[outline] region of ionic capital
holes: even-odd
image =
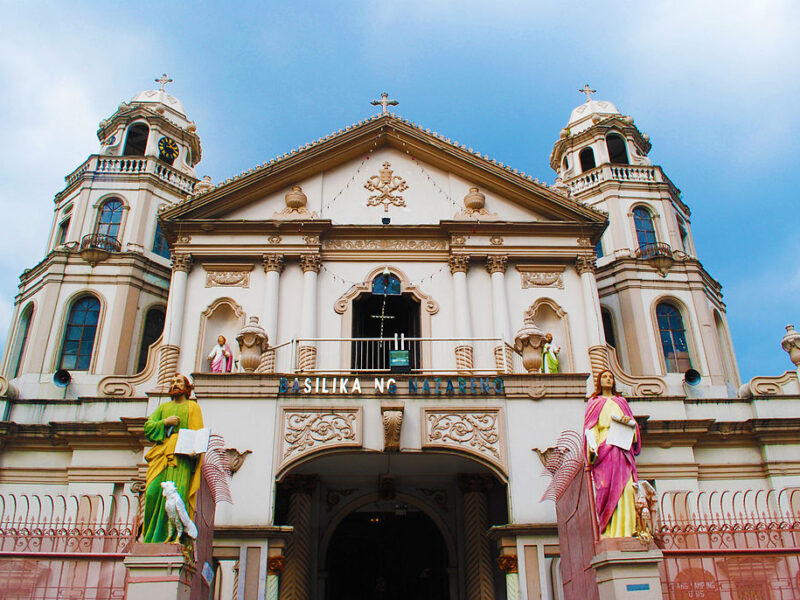
[[[171,255],[171,265],[173,271],[182,271],[187,273],[191,270],[192,264],[192,258],[190,254],[186,253],[176,253],[172,252]]]
[[[595,255],[593,252],[592,254],[580,255],[577,257],[575,265],[577,271],[579,275],[589,272],[590,273],[595,273],[597,269],[596,264],[596,260]]]
[[[269,253],[263,255],[264,268],[265,272],[276,271],[280,273],[284,270],[285,264],[285,258],[283,254],[277,253]]]
[[[318,274],[322,266],[321,258],[319,254],[304,254],[300,256],[300,262],[302,270],[304,272],[313,271]]]
[[[469,267],[470,257],[469,255],[464,255],[459,254],[455,255],[451,255],[448,260],[449,265],[451,274],[458,272],[462,272],[466,273]]]
[[[508,256],[504,255],[488,255],[486,265],[487,271],[491,274],[497,272],[505,273],[507,268]]]

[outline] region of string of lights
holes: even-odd
[[[349,285],[351,288],[355,286],[362,286],[371,284],[371,281],[355,281],[349,280],[339,275],[332,271],[324,265],[320,268],[324,271],[333,279],[335,283],[339,282],[345,285]],[[410,280],[407,284],[414,286],[422,286],[426,281],[431,281],[440,273],[449,268],[446,264],[437,270],[428,274],[421,278]]]
[[[353,174],[342,188],[325,204],[321,207],[320,216],[323,216],[331,207],[343,194],[355,180],[362,170],[364,166],[370,159],[370,157],[377,147],[377,139],[361,161]]]

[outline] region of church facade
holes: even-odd
[[[0,491],[6,497],[95,494],[134,497],[145,475],[143,421],[166,397],[166,384],[175,372],[191,375],[206,425],[224,437],[236,470],[230,482],[234,505],[218,504],[214,532],[216,598],[254,599],[279,591],[281,598],[562,598],[555,505],[541,498],[550,481],[543,464],[563,430],[581,430],[586,396],[594,389],[593,374],[611,368],[643,431],[644,450],[637,460],[639,475],[662,493],[793,489],[800,483],[797,372],[740,382],[720,286],[694,252],[689,205],[661,167],[649,161],[650,139],[611,103],[587,97],[554,137],[552,186],[389,112],[385,95],[376,115],[216,184],[194,171],[203,154],[196,126],[163,87],[142,92],[99,123],[99,150],[66,177],[66,187],[55,196],[53,222],[45,257],[22,274],[0,380],[3,407]],[[790,331],[783,346],[789,351],[797,341]]]

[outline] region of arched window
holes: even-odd
[[[593,150],[590,148],[586,148],[580,152],[579,157],[582,173],[592,169],[596,168],[596,163]]]
[[[83,296],[75,301],[70,310],[64,335],[59,364],[59,369],[76,370],[88,370],[91,362],[100,309],[100,303],[94,296]]]
[[[33,314],[33,304],[29,303],[23,310],[21,314],[12,352],[12,356],[8,371],[11,378],[18,376],[27,344],[27,341]]]
[[[95,233],[105,235],[116,240],[118,236],[120,224],[122,219],[123,207],[123,203],[117,199],[111,199],[104,202],[100,209],[99,216]]]
[[[570,170],[569,169],[569,161],[567,156],[565,155],[562,161],[562,166],[564,171]]]
[[[372,293],[378,295],[399,295],[402,293],[400,279],[395,275],[387,272],[379,275],[373,280]]]
[[[159,337],[163,331],[165,320],[165,312],[163,308],[157,307],[149,309],[145,318],[136,372],[141,372],[146,367],[149,348]]]
[[[656,244],[657,240],[652,217],[649,211],[642,207],[638,207],[633,210],[633,215],[638,245],[639,248],[642,249],[652,244]]]
[[[662,302],[657,305],[656,313],[663,354],[668,372],[673,373],[682,373],[691,368],[691,364],[685,329],[682,316],[678,309],[670,303]]]
[[[124,148],[123,155],[128,156],[144,156],[149,132],[148,126],[142,123],[137,123],[129,127]]]
[[[167,240],[162,231],[158,222],[157,222],[152,251],[165,258],[170,258],[170,251]]]
[[[605,308],[601,308],[602,323],[604,331],[605,341],[608,345],[617,348],[612,316],[609,310]]]
[[[606,143],[608,151],[610,163],[615,164],[629,164],[625,140],[621,135],[615,133],[611,133],[606,136]]]

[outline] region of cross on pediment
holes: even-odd
[[[173,82],[173,79],[169,78],[166,73],[163,73],[160,78],[157,78],[153,81],[160,84],[160,89],[161,91],[165,91],[165,85],[169,83]]]
[[[593,89],[590,88],[588,84],[585,84],[584,88],[577,90],[580,92],[586,94],[587,100],[587,102],[591,101],[591,95],[592,93],[596,93],[597,90]]]
[[[396,100],[388,100],[388,93],[383,92],[381,96],[381,100],[374,100],[370,102],[374,106],[382,105],[382,114],[388,114],[388,106],[395,106],[400,103]]]

